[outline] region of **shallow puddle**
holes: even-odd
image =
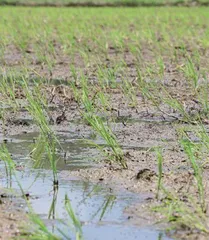
[[[34,211],[44,219],[50,230],[58,234],[57,227],[66,233],[66,235],[75,239],[75,235],[65,226],[58,220],[62,219],[66,222],[68,217],[64,205],[64,201],[66,193],[70,200],[73,208],[82,223],[82,227],[84,239],[91,240],[111,240],[116,239],[120,240],[133,239],[147,240],[160,239],[170,239],[158,230],[149,228],[140,228],[129,223],[129,216],[123,213],[125,208],[135,203],[143,202],[147,196],[143,196],[126,191],[116,191],[108,187],[101,183],[95,184],[70,177],[70,172],[62,171],[68,169],[72,170],[84,167],[90,167],[95,164],[90,160],[96,157],[98,153],[87,145],[78,144],[79,136],[71,134],[71,137],[64,138],[60,133],[61,143],[62,146],[70,157],[70,160],[65,161],[61,158],[58,164],[59,174],[59,187],[57,191],[53,190],[52,183],[53,180],[51,171],[47,169],[36,170],[32,168],[28,155],[34,140],[32,140],[38,136],[37,132],[20,136],[13,136],[9,138],[6,144],[14,159],[20,167],[17,172],[18,178],[25,192],[29,194],[29,198]],[[1,175],[0,179],[2,187],[9,188],[18,189],[18,183],[13,179],[10,181],[6,180],[3,162],[0,164],[0,169]]]

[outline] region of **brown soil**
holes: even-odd
[[[19,236],[21,231],[23,230],[23,226],[26,226],[26,218],[25,214],[23,210],[23,203],[19,200],[21,199],[16,199],[15,197],[10,195],[10,196],[2,189],[0,189],[0,220],[1,218],[0,225],[0,239],[4,240],[13,238]]]

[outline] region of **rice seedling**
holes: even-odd
[[[165,69],[165,66],[162,58],[160,56],[157,60],[157,64],[159,71],[158,69],[160,77],[163,78]]]
[[[16,102],[15,92],[16,88],[18,85],[18,81],[12,74],[8,75],[6,74],[2,76],[0,83],[0,95],[1,93],[3,100],[2,98],[2,102],[4,105],[6,104],[12,108],[13,108],[14,111],[17,111],[19,107],[19,105],[17,101]]]
[[[188,157],[188,160],[194,172],[194,178],[196,182],[197,186],[198,194],[198,199],[194,196],[187,192],[186,195],[186,202],[184,197],[178,195],[178,193],[174,191],[168,190],[164,187],[159,188],[165,196],[165,198],[161,199],[162,202],[163,203],[153,208],[153,210],[159,212],[165,216],[165,221],[170,223],[169,226],[169,230],[182,228],[193,229],[197,229],[203,232],[208,233],[209,229],[207,222],[206,210],[205,195],[205,191],[203,183],[203,174],[202,169],[201,162],[198,162],[196,158],[199,154],[200,149],[201,145],[194,143],[189,139],[179,141],[183,147],[185,152]],[[162,161],[161,159],[162,155],[158,153],[158,161],[161,163]],[[161,173],[161,164],[159,164],[158,168]],[[158,187],[160,180],[158,178]]]
[[[51,168],[53,172],[53,179],[54,177],[53,183],[54,187],[57,187],[58,186],[58,182],[57,167],[57,163],[59,159],[57,158],[56,153],[56,149],[57,143],[56,139],[53,138],[53,136],[48,136],[48,141],[45,141],[46,146],[46,150],[47,154],[50,164]]]
[[[108,95],[100,91],[96,94],[96,96],[100,104],[98,105],[106,112],[108,111],[106,110],[110,110],[112,109],[111,106],[109,98],[108,100],[109,96]]]
[[[202,170],[200,166],[198,164],[195,157],[193,149],[193,144],[191,142],[187,141],[181,141],[181,143],[184,148],[184,150],[188,157],[194,172],[194,176],[197,183],[198,190],[200,203],[201,207],[203,212],[205,212],[205,193],[203,183]]]
[[[181,130],[182,138],[186,139],[184,140],[190,143],[192,148],[192,151],[201,171],[202,171],[204,167],[208,162],[208,157],[209,141],[209,137],[207,129],[200,120],[200,122],[197,127],[196,129],[192,129],[192,128],[188,130],[186,128],[185,130],[183,129]],[[188,136],[187,131],[189,131],[196,137],[197,141],[195,142],[190,138],[192,137]]]
[[[99,66],[98,67],[97,74],[99,83],[102,88],[106,87],[109,88],[116,88],[117,86],[117,81],[116,83],[117,75],[118,70],[119,72],[118,66],[116,66],[113,68],[105,68],[105,69]]]
[[[10,181],[11,182],[14,170],[15,170],[15,164],[12,159],[11,156],[8,151],[7,146],[6,148],[5,144],[1,144],[0,149],[0,160],[4,162],[6,174],[8,181]]]
[[[197,230],[207,233],[209,232],[209,229],[207,224],[207,220],[206,216],[204,212],[202,212],[202,208],[197,204],[195,199],[188,195],[187,202],[182,201],[175,193],[170,192],[166,191],[167,197],[164,199],[162,204],[153,208],[153,211],[160,212],[163,216],[164,214],[165,218],[163,221],[168,222],[169,224],[168,230],[180,229],[184,229]]]
[[[188,58],[185,66],[183,69],[183,71],[186,77],[190,82],[191,80],[191,83],[192,87],[196,90],[198,86],[198,82],[199,76],[195,66],[191,58]]]
[[[92,101],[89,97],[89,94],[87,85],[87,81],[85,77],[82,77],[81,81],[82,89],[82,95],[79,95],[77,90],[75,88],[75,84],[73,92],[74,91],[77,97],[80,96],[80,100],[79,100],[82,104],[84,108],[84,111],[80,112],[83,118],[93,129],[97,133],[104,139],[107,145],[111,150],[113,154],[114,155],[110,156],[107,153],[106,155],[113,160],[120,164],[125,168],[127,168],[127,165],[123,155],[123,152],[118,143],[115,136],[112,131],[108,125],[105,125],[101,117],[99,117],[96,113],[96,109],[93,102]],[[103,147],[101,148],[100,146],[96,145],[104,154]],[[104,98],[101,99],[104,100]]]
[[[73,65],[70,65],[70,69],[74,82],[73,82],[76,86],[78,83],[78,75],[76,69]]]
[[[144,77],[142,75],[140,71],[138,69],[137,74],[138,72],[137,82],[138,88],[142,95],[144,99],[144,100],[148,100],[151,101],[154,106],[159,109],[160,102],[158,98],[157,98],[155,94],[156,84],[154,82],[148,83],[146,82]]]
[[[54,234],[49,231],[47,226],[41,218],[36,214],[32,212],[29,214],[30,220],[35,226],[35,230],[31,233],[29,231],[27,238],[27,239],[36,240],[55,240],[61,240],[62,238]]]
[[[158,167],[158,177],[157,192],[156,197],[158,200],[159,196],[159,193],[161,189],[162,184],[163,170],[163,161],[162,150],[158,148],[156,150],[157,159]]]
[[[82,91],[82,95],[81,102],[84,106],[85,111],[86,115],[89,115],[90,116],[94,114],[96,110],[92,101],[89,97],[88,94],[89,94],[88,91],[87,86],[84,86],[83,84]]]
[[[103,147],[96,145],[98,149],[102,150],[108,158],[109,159],[115,161],[119,164],[124,168],[127,168],[127,164],[124,158],[123,152],[118,143],[115,136],[111,130],[108,126],[104,124],[103,120],[99,117],[95,115],[89,116],[88,112],[87,114],[83,113],[83,116],[84,118],[91,126],[105,141],[107,145],[111,150],[112,152],[112,156],[107,153],[103,151]]]
[[[132,82],[129,81],[125,78],[123,78],[122,87],[121,85],[124,95],[127,96],[130,102],[130,106],[132,107],[136,107],[137,105],[137,99],[136,95],[137,95],[135,87],[134,87]]]
[[[181,101],[177,99],[172,97],[167,91],[164,87],[163,91],[164,89],[164,96],[166,97],[163,97],[162,101],[170,107],[175,111],[177,111],[180,115],[180,116],[176,118],[179,120],[181,120],[186,122],[190,122],[194,121],[187,112],[185,106]],[[172,114],[169,115],[172,116]]]
[[[52,132],[48,124],[48,122],[46,117],[46,113],[45,108],[46,110],[46,104],[45,100],[38,87],[36,87],[32,93],[24,79],[24,82],[22,86],[26,96],[28,102],[28,106],[25,107],[32,116],[34,120],[41,130],[41,131],[45,136],[51,133]]]
[[[143,97],[151,102],[152,102],[153,106],[155,106],[157,110],[166,116],[170,117],[183,122],[194,123],[196,123],[199,118],[199,115],[195,116],[190,116],[189,112],[187,111],[186,107],[181,101],[181,100],[174,98],[162,84],[158,84],[154,82],[145,83],[147,82],[140,75],[137,81],[138,87]],[[173,113],[171,112],[166,111],[161,107],[162,103],[170,107],[173,111]],[[175,113],[179,113],[176,116]]]
[[[71,227],[74,231],[75,232],[76,240],[82,240],[83,238],[83,234],[82,227],[81,223],[75,214],[70,202],[70,201],[67,195],[65,195],[65,208],[70,220],[72,221],[68,223],[68,226],[72,226]]]
[[[41,157],[44,149],[46,151],[53,173],[54,180],[53,183],[54,185],[58,185],[57,172],[56,166],[58,160],[56,154],[56,146],[60,144],[54,133],[51,129],[49,125],[49,123],[46,117],[46,112],[44,108],[46,104],[43,97],[40,92],[38,88],[37,87],[35,92],[31,93],[28,87],[26,82],[24,80],[24,85],[23,85],[26,97],[28,102],[28,106],[26,108],[28,111],[32,116],[34,120],[39,127],[41,132],[40,135],[39,140],[36,145],[35,149],[32,152],[34,157],[37,156],[38,158],[35,164],[35,166],[41,165],[40,164]],[[45,146],[43,149],[43,145]],[[35,94],[35,96],[32,95]]]
[[[58,186],[57,165],[57,163],[59,160],[56,153],[56,146],[60,145],[59,144],[53,135],[45,135],[42,133],[41,133],[38,138],[33,149],[30,154],[31,159],[35,162],[33,164],[34,168],[39,168],[44,167],[46,158],[47,155],[47,160],[49,161],[53,174],[53,183],[54,187]],[[46,157],[45,155],[46,153]]]
[[[199,90],[197,94],[197,99],[198,97],[197,101],[199,101],[201,105],[203,110],[202,109],[203,115],[207,117],[208,116],[209,108],[209,86],[207,82],[206,78],[204,78],[204,82],[202,87],[199,87]]]
[[[145,71],[147,77],[151,78],[157,74],[156,67],[152,64],[147,64]]]

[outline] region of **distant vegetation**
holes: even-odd
[[[181,5],[190,6],[203,5],[207,5],[209,4],[209,0],[0,0],[0,5],[24,5],[37,6],[42,5],[47,6],[158,6],[171,5],[176,6]]]

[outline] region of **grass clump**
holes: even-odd
[[[192,143],[188,141],[182,141],[181,143],[184,148],[184,150],[188,157],[190,163],[194,172],[194,177],[196,181],[198,190],[199,198],[201,207],[203,212],[207,211],[206,210],[205,201],[205,194],[203,182],[203,176],[202,170],[200,164],[196,161],[195,154]]]
[[[200,205],[196,203],[196,199],[195,199],[190,196],[188,197],[187,202],[182,201],[176,194],[169,191],[165,191],[166,197],[159,206],[153,207],[153,210],[160,213],[165,217],[162,221],[169,223],[168,231],[169,230],[179,229],[188,230],[197,230],[205,233],[209,233],[209,228],[207,222],[207,218],[206,214],[202,211],[202,209]]]
[[[180,141],[180,142],[183,149],[188,158],[188,162],[193,170],[194,174],[192,175],[195,181],[194,182],[190,179],[188,183],[189,184],[193,182],[192,186],[196,189],[198,194],[195,193],[194,195],[188,190],[188,186],[184,186],[184,191],[180,192],[171,188],[165,187],[162,181],[162,153],[157,149],[158,169],[159,175],[158,179],[157,196],[158,198],[160,201],[157,206],[153,207],[153,210],[161,214],[165,217],[162,221],[169,223],[168,230],[178,229],[189,230],[197,230],[205,233],[209,233],[209,231],[206,202],[205,201],[205,188],[203,182],[203,171],[202,167],[201,162],[197,160],[196,155],[200,148],[195,146],[189,139],[184,139]],[[161,198],[159,199],[159,192],[161,192]]]
[[[103,120],[99,117],[94,115],[90,117],[86,114],[84,112],[83,116],[84,118],[91,126],[105,141],[107,145],[112,151],[112,156],[108,156],[114,161],[115,161],[120,164],[123,168],[127,168],[127,166],[126,162],[124,158],[123,152],[118,143],[115,136],[112,132],[110,128],[106,125],[104,124]],[[102,147],[98,146],[99,149],[102,149],[100,148]]]
[[[97,114],[96,113],[97,109],[95,108],[94,104],[90,98],[89,97],[89,91],[87,86],[87,82],[85,78],[83,78],[82,85],[82,91],[81,95],[80,100],[84,108],[84,111],[80,112],[84,120],[92,127],[94,131],[102,137],[105,141],[107,145],[111,150],[111,154],[105,154],[108,158],[110,160],[114,162],[114,161],[121,165],[123,168],[127,168],[127,164],[124,158],[124,155],[122,150],[120,146],[117,141],[116,137],[109,126],[105,124],[101,117]],[[101,153],[107,153],[103,150],[105,148],[98,145],[96,145],[98,149],[99,149],[103,152]],[[106,100],[105,102],[103,98],[100,104],[105,103],[106,106]]]
[[[28,86],[26,82],[27,81],[24,81],[23,88],[28,102],[28,106],[26,108],[31,115],[38,126],[40,130],[40,135],[37,142],[36,141],[36,145],[31,154],[34,160],[35,160],[34,165],[34,166],[39,167],[43,162],[43,153],[46,152],[51,168],[53,172],[53,183],[54,185],[58,185],[57,167],[56,167],[58,159],[57,160],[56,152],[56,148],[59,144],[59,142],[55,134],[50,127],[49,122],[49,121],[46,116],[47,112],[46,110],[47,108],[44,98],[41,93],[38,87],[35,87],[31,93],[31,91]]]

